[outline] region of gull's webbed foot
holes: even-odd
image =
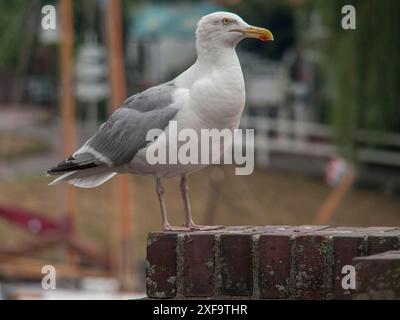
[[[224,227],[220,225],[211,226],[209,225],[201,225],[193,224],[189,226],[190,230],[195,231],[203,231],[216,230],[221,229]]]
[[[164,225],[163,227],[163,231],[173,231],[188,232],[193,230],[189,227],[183,226],[178,226]]]

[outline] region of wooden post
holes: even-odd
[[[312,224],[316,224],[318,225],[325,224],[329,221],[340,204],[342,199],[347,193],[350,189],[354,182],[355,178],[355,173],[352,167],[347,175],[346,175],[338,186],[334,188],[330,194],[324,202],[317,213],[312,222]]]
[[[73,4],[72,0],[60,0],[60,12],[59,17],[61,21],[60,62],[61,92],[61,101],[63,128],[63,156],[66,157],[70,156],[75,147],[75,103],[73,93]],[[72,230],[74,226],[76,205],[76,196],[75,191],[72,186],[67,185],[65,188],[65,208]],[[68,250],[68,261],[71,263],[75,263],[76,257],[72,250]]]
[[[112,269],[120,281],[122,290],[134,289],[136,283],[134,276],[135,272],[131,257],[134,253],[131,249],[132,217],[132,203],[131,199],[132,191],[128,175],[119,175],[115,180],[114,196],[115,208],[116,208],[114,222],[111,264]],[[112,91],[110,105],[110,111],[114,111],[118,107],[119,107],[126,97],[126,91],[124,65],[123,42],[122,44],[123,34],[121,8],[121,4],[120,0],[108,0],[106,13],[107,19],[107,32],[111,87]]]

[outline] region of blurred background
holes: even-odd
[[[274,33],[275,42],[264,43],[251,39],[243,41],[237,48],[246,83],[246,106],[241,128],[255,128],[256,170],[251,176],[234,176],[234,166],[213,166],[190,176],[191,198],[195,218],[198,223],[230,225],[293,225],[322,224],[356,226],[400,226],[400,43],[398,23],[400,17],[400,2],[393,0],[334,0],[330,1],[304,0],[135,1],[85,0],[20,0],[0,1],[0,299],[36,298],[40,299],[133,298],[144,296],[144,273],[147,232],[161,229],[159,209],[152,178],[137,176],[127,178],[129,183],[111,181],[96,189],[72,190],[63,186],[49,187],[45,171],[90,137],[122,98],[172,78],[192,64],[196,57],[194,35],[197,21],[207,13],[223,10],[237,13],[250,24],[266,27]],[[178,225],[183,222],[183,211],[177,180],[165,180],[167,203],[171,222]],[[57,290],[42,290],[43,265],[54,265],[57,271]],[[352,4],[356,10],[356,30],[344,30],[341,25],[343,5]],[[56,29],[44,30],[42,7],[50,4],[56,9]],[[124,190],[122,198],[115,196],[116,187]],[[118,62],[123,71],[118,73]]]

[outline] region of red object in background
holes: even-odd
[[[334,187],[338,186],[343,180],[347,175],[349,172],[349,166],[346,160],[342,158],[338,157],[331,159],[325,169],[325,180],[328,185]]]
[[[33,234],[45,234],[51,232],[62,232],[69,233],[71,230],[71,224],[66,220],[60,222],[56,220],[28,210],[18,208],[0,207],[0,217],[3,217],[11,223],[19,226]]]

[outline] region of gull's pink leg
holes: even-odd
[[[187,181],[187,176],[183,174],[181,178],[180,189],[184,203],[185,215],[185,225],[186,227],[191,229],[192,230],[213,230],[222,228],[222,226],[215,226],[199,225],[195,224],[192,217],[190,204],[188,190],[189,192],[189,189]]]
[[[163,229],[165,231],[190,231],[191,229],[187,227],[171,226],[168,220],[166,207],[164,199],[164,195],[165,191],[164,188],[161,183],[161,179],[158,177],[156,177],[156,191],[159,201],[161,210]]]

